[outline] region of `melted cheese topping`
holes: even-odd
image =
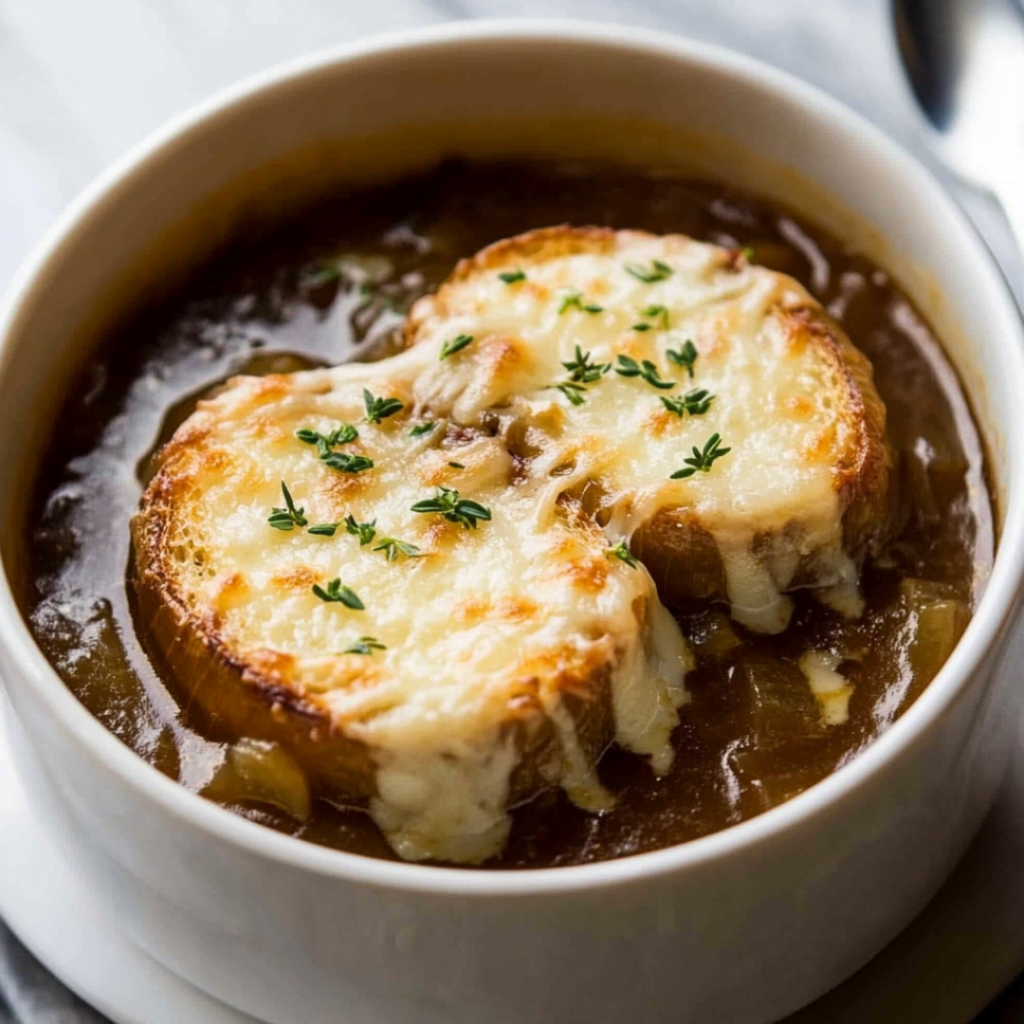
[[[794,279],[744,262],[724,249],[677,236],[553,229],[496,246],[460,269],[438,295],[422,300],[412,312],[412,341],[439,351],[444,342],[460,334],[474,336],[473,344],[454,357],[431,364],[413,388],[418,403],[460,423],[477,424],[496,406],[535,426],[534,439],[544,450],[532,472],[550,478],[541,510],[549,514],[559,495],[584,480],[599,484],[610,538],[628,537],[663,509],[687,509],[714,538],[722,558],[734,617],[755,630],[778,633],[787,624],[791,607],[781,592],[789,588],[801,560],[815,559],[814,586],[830,586],[829,600],[847,614],[858,614],[857,568],[844,554],[836,471],[859,441],[848,407],[842,361],[828,346],[816,342],[789,311],[818,306]],[[563,364],[574,360],[577,346],[595,363],[614,367],[587,388],[578,407],[551,386],[570,377]],[[731,450],[707,472],[674,482],[670,476],[716,432]],[[716,396],[706,414],[678,416],[664,407],[660,396],[678,397],[696,387]],[[652,363],[671,390],[614,372],[620,356]],[[692,378],[667,355],[689,342],[699,351]],[[521,267],[527,278],[510,286],[497,275]]]
[[[222,643],[234,658],[285,680],[291,690],[328,712],[335,726],[370,747],[378,770],[371,814],[402,858],[474,862],[498,853],[507,838],[510,779],[521,755],[514,726],[518,702],[544,714],[555,729],[562,758],[549,772],[579,805],[597,810],[610,804],[578,742],[565,693],[609,687],[617,742],[649,757],[656,772],[666,771],[673,755],[667,739],[686,694],[682,683],[691,656],[674,622],[660,604],[648,573],[609,556],[602,533],[561,506],[539,523],[537,483],[514,480],[514,462],[499,439],[463,431],[440,447],[445,427],[419,439],[410,436],[411,381],[423,370],[425,348],[383,364],[353,365],[283,377],[239,380],[190,419],[166,468],[188,482],[169,547],[180,552],[176,580],[189,606],[211,615]],[[343,422],[358,424],[359,439],[337,450],[372,457],[374,468],[352,475],[329,468],[294,433],[306,427],[326,434]],[[310,524],[376,521],[376,539],[363,547],[342,525],[333,537],[275,530],[266,522],[272,506],[282,506],[282,479]],[[472,530],[410,508],[433,495],[441,484],[490,508],[493,519]],[[363,388],[407,402],[407,410],[374,426],[364,422]],[[322,601],[310,589],[338,577],[359,596],[365,611]],[[387,536],[417,545],[423,555],[390,562],[374,546]],[[370,655],[342,653],[364,635],[387,647]]]
[[[409,319],[410,350],[385,362],[260,379],[240,378],[186,422],[168,448],[161,477],[178,489],[162,539],[176,598],[217,641],[230,660],[328,715],[331,726],[370,749],[377,772],[370,812],[402,858],[478,862],[500,851],[507,837],[517,774],[525,766],[591,811],[612,805],[595,774],[594,716],[611,714],[615,740],[665,773],[692,656],[645,569],[612,556],[611,547],[664,514],[685,512],[718,546],[734,617],[757,631],[784,630],[792,607],[783,593],[797,584],[821,588],[822,598],[848,615],[860,614],[856,566],[844,549],[840,480],[856,461],[862,440],[842,340],[812,329],[802,314],[819,308],[795,281],[684,237],[552,228],[501,244],[462,265],[436,296],[418,303]],[[359,424],[359,438],[336,448],[374,460],[372,469],[350,474],[328,467],[295,431],[331,432],[342,423]],[[474,529],[411,509],[443,486],[491,509],[492,519]],[[802,662],[828,721],[840,721],[848,695],[834,666],[809,653]],[[310,524],[342,523],[333,537],[274,530],[266,522],[272,506],[281,506],[283,480]],[[555,388],[581,353],[608,370],[586,384],[576,404]],[[670,478],[716,432],[730,450],[706,471],[678,481]],[[403,402],[402,412],[375,425],[363,422],[365,390]],[[662,404],[697,387],[715,396],[708,410],[679,416]],[[337,578],[360,597],[363,610],[319,599],[311,589]],[[373,547],[388,536],[418,546],[421,555],[389,561]],[[362,547],[341,521],[374,522],[376,539]],[[625,357],[671,388],[614,372]],[[540,715],[555,754],[528,750]],[[699,353],[692,374],[670,356],[691,342]],[[370,655],[345,651],[366,636],[385,646]],[[438,421],[433,433],[413,438],[409,429],[427,418]],[[526,279],[506,283],[498,274],[521,267]],[[472,339],[447,356],[445,346],[462,334]]]

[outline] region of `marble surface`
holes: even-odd
[[[914,109],[902,82],[890,30],[887,0],[504,0],[182,0],[0,0],[0,290],[64,205],[105,166],[173,114],[242,77],[301,54],[374,33],[463,18],[526,16],[564,16],[661,28],[726,45],[785,68],[838,96],[929,162]],[[9,1005],[0,1017],[28,1024],[82,1024],[93,1019],[8,937],[0,934],[0,989]],[[959,188],[956,192],[1004,265],[1019,297],[1024,298],[1024,267],[993,202]]]

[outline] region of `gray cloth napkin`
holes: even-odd
[[[0,924],[0,1024],[103,1024],[108,1020],[89,1007],[63,985],[31,955],[6,926]]]
[[[475,0],[374,0],[374,4],[337,3],[332,0],[268,0],[254,5],[242,0],[163,0],[146,4],[112,0],[0,0],[0,277],[0,286],[61,206],[103,165],[167,116],[236,78],[298,54],[369,33],[458,18],[560,15],[666,29],[729,46],[785,68],[821,86],[871,118],[933,165],[914,136],[915,116],[895,65],[886,0]],[[57,981],[0,922],[0,1024],[103,1024],[104,1019]],[[1003,223],[990,201],[964,194],[965,205],[1024,294],[1024,275]],[[1024,983],[1019,982],[975,1024],[1003,1024],[1024,1019]],[[230,24],[231,46],[222,45]]]

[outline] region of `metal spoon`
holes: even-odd
[[[928,137],[939,156],[968,183],[991,192],[1000,202],[1020,247],[1024,248],[1024,8],[1013,0],[892,0],[891,6],[898,47],[909,83],[929,126]]]

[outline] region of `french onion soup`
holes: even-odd
[[[776,205],[722,186],[609,166],[446,163],[413,179],[339,196],[277,229],[252,232],[196,273],[189,287],[114,331],[58,416],[38,488],[28,600],[37,640],[83,703],[139,754],[190,789],[258,822],[313,842],[378,857],[511,869],[585,863],[673,845],[737,823],[796,795],[856,755],[912,703],[952,651],[982,590],[994,552],[993,520],[981,445],[960,385],[925,320],[889,275],[827,233]]]

